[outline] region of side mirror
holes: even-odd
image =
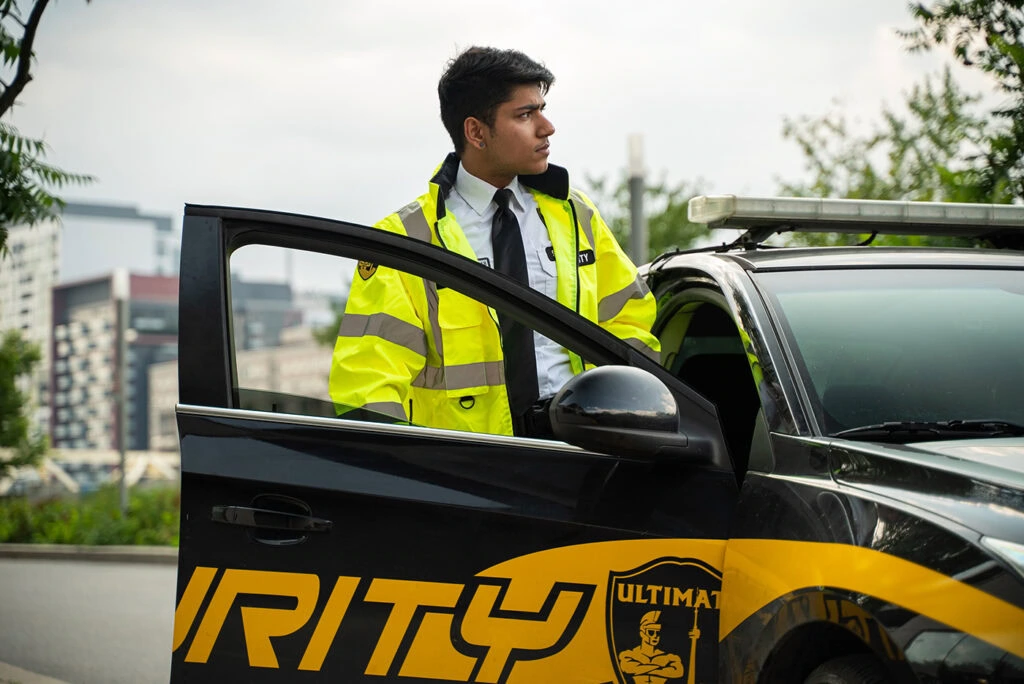
[[[681,431],[677,403],[669,389],[655,376],[641,369],[624,366],[602,366],[587,371],[571,379],[555,395],[550,405],[549,414],[555,436],[569,443],[593,451],[631,458],[650,460],[684,456],[690,441]]]

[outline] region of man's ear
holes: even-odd
[[[467,146],[474,148],[483,148],[486,144],[486,139],[489,134],[489,127],[481,121],[475,117],[467,117],[464,121],[464,135],[466,140]]]

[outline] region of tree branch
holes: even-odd
[[[14,8],[14,4],[13,0],[3,0],[2,8],[0,8],[0,20],[6,19],[9,15],[13,16],[11,13]]]
[[[21,21],[20,17],[16,15],[8,12],[10,10],[5,10],[0,16],[0,20],[11,20],[23,29],[25,28],[25,24]]]
[[[18,65],[15,77],[11,83],[0,96],[0,119],[7,112],[25,87],[31,80],[30,67],[33,54],[33,45],[38,27],[49,0],[36,0],[28,19],[25,24],[25,29],[19,47]]]

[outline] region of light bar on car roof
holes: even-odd
[[[1024,206],[983,204],[781,197],[767,198],[719,195],[694,197],[689,201],[688,214],[690,222],[707,224],[710,228],[731,227],[742,228],[775,227],[780,231],[870,233],[975,237],[1012,233],[1024,233]]]

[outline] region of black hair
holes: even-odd
[[[553,74],[545,67],[518,51],[474,46],[465,50],[449,62],[438,84],[441,119],[453,142],[456,154],[461,155],[465,145],[464,122],[467,117],[476,117],[488,126],[494,125],[497,108],[503,103],[511,99],[513,90],[520,85],[536,84],[540,86],[542,93],[546,93],[554,80]]]

